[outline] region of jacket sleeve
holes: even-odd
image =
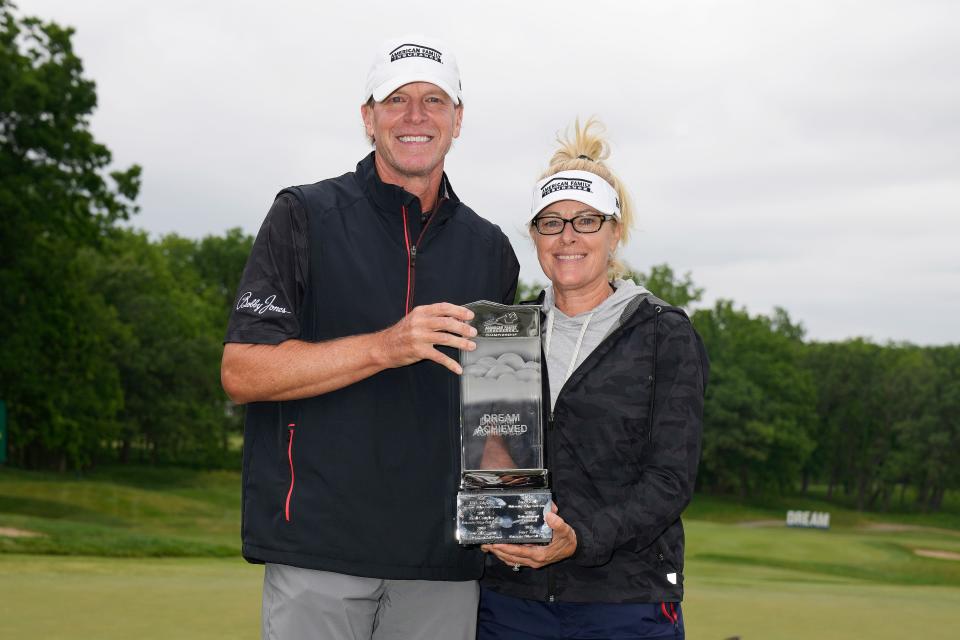
[[[656,369],[654,375],[654,404],[652,408],[647,440],[641,452],[641,473],[638,480],[626,492],[625,499],[595,512],[589,518],[570,523],[577,535],[578,545],[572,561],[581,566],[597,566],[608,562],[616,549],[640,550],[650,545],[680,516],[692,497],[701,450],[705,374],[707,363],[701,359],[702,344],[685,316],[681,316],[683,321],[669,329],[657,341]]]
[[[288,193],[283,193],[276,198],[259,231],[243,272],[229,320],[225,342],[264,344],[278,344],[286,340],[299,337],[301,328],[299,320],[306,288],[309,260],[309,243],[306,211],[298,200]]]

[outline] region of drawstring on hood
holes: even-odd
[[[615,291],[592,310],[570,317],[556,307],[553,286],[546,287],[542,305],[547,318],[544,339],[544,353],[546,357],[552,409],[562,388],[578,367],[602,341],[607,336],[621,325],[621,317],[628,304],[638,296],[650,293],[645,288],[628,279],[618,279],[613,282]]]
[[[582,346],[583,340],[591,319],[595,312],[595,310],[588,313],[584,320],[565,374],[560,385],[562,387],[572,374],[576,368],[578,355]],[[556,317],[555,310],[555,306],[547,312],[547,322],[546,333],[544,341],[544,349],[545,355],[549,358],[551,340],[554,323]]]

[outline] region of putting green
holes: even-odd
[[[11,638],[34,638],[48,640],[168,640],[172,639],[255,640],[259,638],[260,595],[262,568],[248,564],[241,559],[128,559],[93,557],[65,557],[0,554],[0,636]]]
[[[952,639],[957,637],[957,626],[960,621],[960,588],[871,584],[864,582],[829,579],[821,581],[807,573],[767,569],[756,567],[695,562],[688,564],[684,610],[688,638],[720,640],[738,636],[743,640],[796,640],[802,638],[816,638],[820,640],[900,640],[904,638],[923,638],[927,640]]]
[[[0,554],[0,612],[4,637],[84,640],[237,639],[259,638],[259,603],[262,569],[237,559],[137,559],[37,556]],[[740,636],[743,640],[814,637],[824,640],[869,638],[877,640],[911,637],[954,639],[960,615],[960,588],[886,585],[830,578],[822,580],[808,573],[724,563],[692,562],[687,567],[685,614],[688,637],[709,640]]]
[[[84,640],[258,639],[262,569],[239,558],[239,473],[125,467],[105,470],[84,479],[0,468],[0,637]],[[954,501],[941,514],[864,514],[809,498],[785,498],[775,505],[745,505],[731,499],[697,495],[686,516],[687,546],[685,617],[689,637],[698,640],[803,638],[836,639],[960,638],[960,560],[960,509]],[[831,511],[833,527],[828,531],[789,529],[784,526],[785,507]]]

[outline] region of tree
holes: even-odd
[[[221,310],[217,320],[217,330],[222,333],[227,319],[235,303],[240,278],[253,245],[253,237],[245,233],[239,228],[231,228],[222,236],[207,236],[198,241],[171,235],[163,238],[162,249],[170,261],[175,276],[184,276],[190,278],[198,288],[197,292],[211,299]]]
[[[626,275],[639,284],[643,285],[655,295],[672,305],[685,308],[702,299],[704,289],[695,286],[689,271],[680,276],[676,275],[671,267],[666,264],[659,264],[651,267],[649,275],[638,271],[629,271]]]
[[[227,411],[227,399],[219,384],[219,365],[223,332],[221,299],[215,287],[205,285],[197,271],[170,257],[170,253],[187,254],[200,243],[169,235],[158,243],[152,243],[144,232],[115,230],[96,260],[94,286],[103,296],[127,331],[128,339],[114,365],[121,374],[124,402],[120,417],[123,426],[120,457],[122,462],[129,461],[134,443],[151,461],[170,460],[216,463],[227,448],[227,433],[238,425]]]
[[[97,104],[94,82],[83,77],[82,62],[73,52],[71,40],[74,30],[31,18],[19,18],[14,15],[12,2],[0,0],[0,106],[0,204],[4,212],[4,224],[0,254],[5,268],[16,264],[20,257],[33,251],[32,242],[41,237],[56,237],[91,243],[116,221],[128,219],[136,210],[133,202],[139,190],[140,167],[135,165],[126,170],[109,173],[114,185],[109,185],[103,173],[112,160],[109,150],[94,139],[89,129],[89,118]]]
[[[105,174],[111,159],[108,149],[94,139],[89,130],[89,117],[96,105],[95,84],[83,76],[82,64],[71,47],[72,30],[15,15],[13,3],[0,0],[0,205],[4,223],[0,229],[0,303],[5,311],[5,325],[0,350],[0,390],[9,406],[11,458],[29,465],[82,466],[90,462],[100,441],[116,430],[115,419],[123,403],[118,373],[108,365],[124,331],[97,291],[87,287],[91,273],[84,251],[99,244],[115,221],[127,219],[136,209],[133,203],[139,188],[140,167]]]
[[[535,280],[529,283],[525,283],[523,280],[519,280],[518,283],[514,304],[519,304],[520,302],[527,301],[536,300],[540,293],[547,286]]]
[[[711,309],[697,311],[692,320],[703,339],[711,361],[711,379],[707,389],[705,408],[704,450],[701,471],[703,484],[720,491],[736,490],[745,497],[759,490],[774,489],[782,493],[794,485],[814,446],[810,433],[815,417],[815,400],[814,389],[809,373],[800,366],[802,327],[791,323],[785,311],[777,309],[772,318],[761,316],[752,317],[744,310],[735,309],[732,302],[720,300]]]
[[[910,434],[910,440],[922,446],[917,456],[919,463],[916,468],[921,471],[917,500],[928,509],[940,510],[947,490],[960,488],[960,345],[932,348],[928,350],[934,370],[930,407],[927,413],[930,417],[916,434]]]
[[[957,486],[960,455],[957,412],[960,408],[960,385],[957,381],[960,370],[956,347],[922,348],[906,344],[877,345],[859,339],[836,343],[813,344],[808,347],[805,364],[816,382],[818,400],[815,457],[822,462],[813,472],[824,474],[828,485],[827,497],[832,497],[836,486],[841,486],[858,509],[889,508],[895,488],[899,485],[902,505],[905,489],[912,484],[916,489],[917,502],[924,508],[937,509],[946,490]]]
[[[881,401],[879,387],[881,347],[859,338],[840,343],[813,343],[805,349],[804,367],[811,372],[817,392],[817,419],[813,431],[817,443],[815,452],[805,470],[808,476],[825,474],[828,485],[827,497],[832,499],[836,487],[840,485],[851,496],[857,483],[857,469],[861,466],[860,459],[866,456],[865,451],[876,409]]]

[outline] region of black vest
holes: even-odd
[[[434,362],[424,361],[405,367],[386,370],[345,388],[303,401],[250,403],[245,428],[243,496],[243,554],[251,562],[272,562],[376,578],[455,580],[478,579],[482,566],[482,553],[461,548],[454,539],[454,504],[459,478],[458,377]],[[296,197],[308,215],[310,265],[307,291],[300,315],[303,341],[319,341],[382,330],[399,321],[409,307],[444,301],[461,304],[480,299],[501,300],[505,294],[503,283],[517,274],[504,274],[503,264],[517,264],[504,233],[459,202],[452,191],[421,230],[418,199],[398,187],[382,183],[375,173],[372,153],[358,165],[356,173],[283,191]]]

